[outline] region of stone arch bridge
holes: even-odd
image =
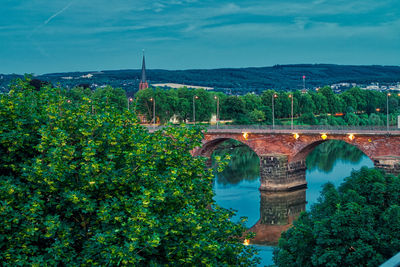
[[[374,162],[375,167],[382,169],[389,173],[396,174],[400,174],[400,130],[389,130],[347,129],[332,130],[314,129],[297,130],[283,129],[249,129],[229,128],[227,129],[210,129],[204,134],[203,145],[192,152],[194,156],[202,156],[210,158],[215,148],[223,142],[229,139],[237,140],[250,147],[260,157],[260,171],[261,183],[260,190],[265,191],[288,191],[297,189],[306,186],[305,173],[306,168],[305,161],[308,154],[318,145],[327,140],[341,140],[357,147]]]

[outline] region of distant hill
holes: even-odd
[[[215,69],[171,70],[151,69],[147,70],[147,76],[150,83],[173,83],[212,87],[219,91],[229,91],[236,94],[242,94],[248,92],[260,92],[267,89],[284,90],[289,90],[300,89],[303,87],[302,76],[306,75],[306,87],[311,88],[340,83],[356,83],[359,85],[365,85],[373,83],[390,84],[400,82],[400,66],[382,66],[378,65],[364,66],[341,65],[325,64],[296,64],[292,65],[277,65],[270,67],[232,68]],[[46,74],[35,77],[39,79],[48,81],[54,84],[58,84],[71,87],[84,84],[89,85],[93,87],[108,84],[114,87],[121,87],[132,94],[137,90],[140,77],[140,70],[109,70],[97,72],[82,72],[54,73]],[[23,76],[17,75],[0,75],[0,88],[4,91],[11,80]]]

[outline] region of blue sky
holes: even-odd
[[[66,71],[90,71],[110,69],[139,69],[141,62],[141,50],[145,49],[148,69],[183,69],[262,66],[280,64],[309,63],[366,64],[399,65],[400,55],[400,0],[244,0],[240,1],[162,0],[1,0],[0,17],[0,73],[33,73],[37,74]]]

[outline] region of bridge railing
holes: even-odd
[[[293,128],[289,125],[275,125],[274,127],[271,125],[218,125],[220,126],[212,125],[200,125],[208,130],[219,131],[230,131],[228,130],[236,131],[240,130],[247,131],[257,130],[272,131],[270,132],[277,131],[293,131],[293,132],[305,130],[314,131],[318,131],[322,132],[327,131],[345,131],[349,132],[353,131],[355,132],[359,131],[378,132],[400,132],[399,128],[392,126],[388,128],[385,126],[359,126],[337,125],[336,126],[330,125],[294,125]],[[158,130],[167,127],[163,125],[151,126],[147,126],[149,130]],[[185,127],[194,127],[194,125],[185,125]],[[179,125],[169,125],[175,127],[181,126]]]
[[[293,128],[289,125],[275,125],[274,127],[271,125],[221,125],[217,126],[215,125],[206,126],[207,129],[219,129],[223,130],[236,129],[243,129],[266,130],[294,130],[292,131],[299,130],[322,130],[320,131],[327,130],[359,130],[380,131],[386,131],[388,130],[386,126],[358,126],[338,125],[332,126],[334,125],[294,125]],[[400,131],[400,129],[396,127],[390,126],[388,131]]]

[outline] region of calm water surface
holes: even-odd
[[[262,244],[257,246],[262,259],[261,266],[273,264],[272,258],[273,248],[277,241],[280,231],[290,226],[287,222],[275,221],[273,225],[260,223],[260,208],[274,212],[282,212],[281,208],[273,209],[290,202],[293,209],[309,210],[312,204],[317,203],[322,184],[330,182],[337,186],[343,182],[344,178],[349,176],[352,170],[359,170],[362,166],[373,167],[373,162],[358,149],[344,142],[331,140],[325,142],[317,147],[308,155],[306,163],[307,167],[306,175],[307,189],[289,193],[260,195],[259,158],[249,147],[232,142],[225,142],[212,155],[218,155],[231,154],[231,160],[226,169],[221,173],[217,173],[214,183],[215,201],[222,207],[237,210],[234,220],[238,220],[242,216],[249,218],[246,224],[249,228],[253,227]],[[261,216],[273,221],[275,217],[269,213]],[[291,222],[290,217],[286,221]]]

